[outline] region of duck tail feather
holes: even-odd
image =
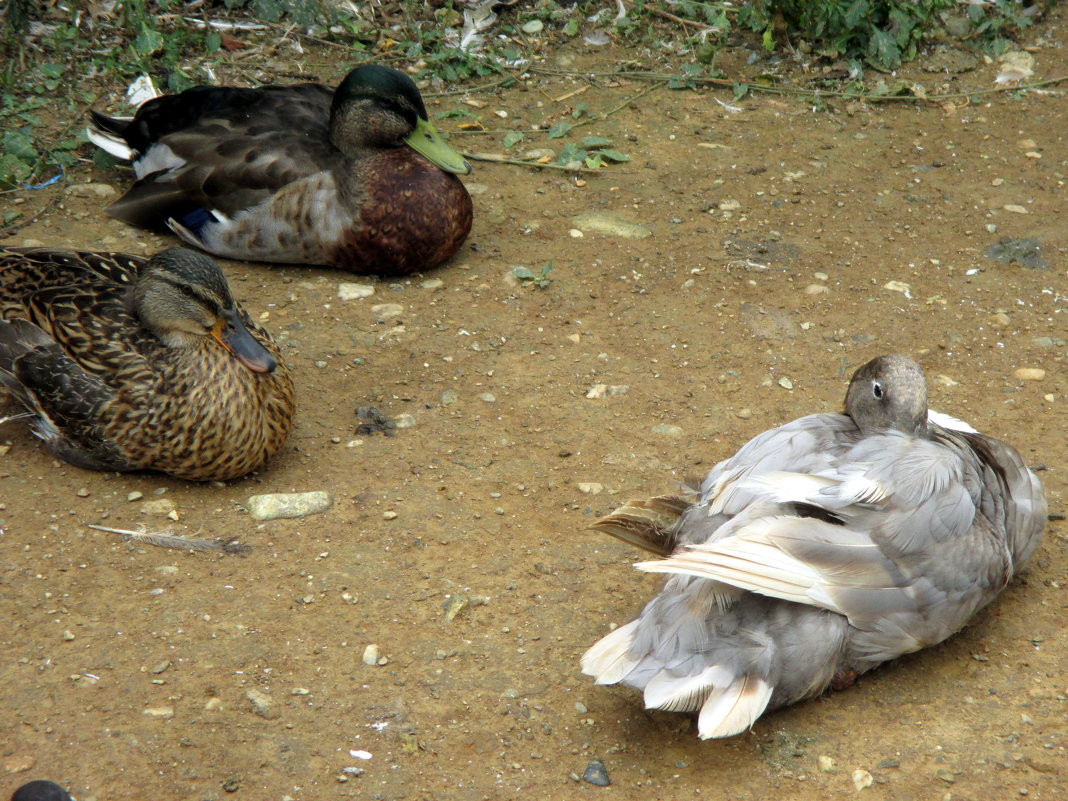
[[[644,701],[646,708],[673,711],[695,711],[700,709],[710,694],[716,691],[717,687],[729,685],[734,676],[729,669],[721,665],[715,664],[707,667],[695,674],[680,676],[665,668],[656,673],[644,687]]]
[[[751,672],[741,677],[724,689],[716,689],[707,698],[701,708],[698,718],[698,732],[701,739],[728,737],[738,734],[751,727],[756,720],[766,709],[774,689],[769,683]]]
[[[594,677],[597,684],[615,684],[625,678],[637,665],[638,661],[629,655],[638,622],[637,619],[616,629],[603,637],[585,652],[581,660],[581,666],[583,673]]]
[[[635,546],[662,556],[667,556],[675,550],[676,544],[675,527],[683,513],[691,506],[691,502],[682,497],[674,495],[664,495],[645,500],[632,500],[591,524],[589,528],[600,531]]]
[[[94,122],[98,127],[87,127],[85,131],[87,138],[98,147],[116,158],[126,161],[133,161],[138,155],[125,141],[119,134],[105,127],[98,121],[97,116],[107,120],[111,119],[93,112],[94,116]]]

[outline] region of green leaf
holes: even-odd
[[[220,50],[221,46],[221,36],[216,30],[210,30],[205,37],[205,50],[209,53],[214,53]]]
[[[38,153],[34,147],[32,138],[21,131],[15,130],[7,130],[0,137],[0,146],[5,154],[32,165],[38,158]]]
[[[52,78],[58,78],[63,76],[65,69],[63,65],[54,63],[47,63],[39,66],[38,69],[45,77]]]
[[[563,30],[564,34],[569,37],[575,37],[579,32],[579,25],[578,20],[573,17],[565,24]]]
[[[881,30],[873,29],[867,50],[869,59],[874,66],[886,69],[891,69],[901,64],[901,54],[898,45],[893,36]]]
[[[142,22],[133,44],[135,50],[139,53],[145,55],[150,55],[162,49],[164,42],[162,35],[157,31],[147,25],[147,23]]]
[[[505,148],[509,148],[523,141],[525,137],[525,133],[518,131],[510,131],[503,136],[503,145]]]
[[[573,119],[579,119],[583,116],[590,116],[588,103],[585,101],[580,101],[574,108],[571,114]]]
[[[749,84],[744,82],[742,83],[735,83],[732,88],[733,92],[733,100],[740,100],[746,97],[749,93]]]
[[[583,162],[588,154],[587,151],[572,143],[567,143],[562,149],[556,160],[557,164],[565,166],[574,162]]]
[[[869,5],[867,0],[856,0],[852,4],[846,11],[844,19],[844,26],[849,29],[856,29],[860,27],[869,11]]]
[[[773,52],[775,49],[775,43],[772,29],[769,25],[763,32],[762,39],[762,45],[767,52]]]
[[[517,265],[512,267],[512,274],[517,278],[521,280],[535,280],[535,274],[527,267]]]
[[[609,145],[611,144],[611,140],[598,136],[586,136],[581,141],[582,147],[591,148]]]
[[[561,121],[555,124],[549,129],[548,138],[551,139],[561,138],[569,133],[574,126],[570,123]]]
[[[178,69],[174,69],[169,74],[167,83],[170,90],[176,93],[181,92],[197,84],[185,73]]]
[[[588,169],[597,169],[604,166],[604,159],[600,153],[592,153],[594,154],[587,155],[583,162]]]
[[[0,156],[0,188],[12,188],[16,187],[30,176],[32,169],[30,166],[18,158],[8,153]]]
[[[612,149],[602,149],[597,152],[606,160],[618,163],[630,162],[630,157],[627,155]]]

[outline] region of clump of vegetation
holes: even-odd
[[[730,35],[759,36],[766,50],[849,61],[851,82],[862,82],[863,65],[889,71],[916,54],[924,39],[951,26],[954,37],[996,50],[1005,48],[1008,37],[1029,25],[1054,0],[991,0],[963,3],[953,0],[668,0],[633,0],[621,8],[602,0],[534,0],[510,5],[462,4],[453,0],[355,0],[343,3],[324,0],[209,0],[199,5],[180,0],[117,0],[113,3],[40,3],[29,0],[0,0],[0,189],[46,183],[73,163],[86,107],[145,72],[170,93],[216,79],[212,67],[234,65],[233,51],[255,46],[273,54],[284,38],[334,48],[348,64],[371,58],[401,64],[433,92],[453,83],[479,82],[487,86],[505,85],[524,69],[537,65],[548,46],[576,40],[594,47],[611,41],[640,46],[634,55],[655,53],[657,59],[675,60],[668,88],[693,89],[705,78],[723,77],[715,68],[716,54]],[[506,151],[537,137],[560,141],[558,152],[536,160],[564,169],[597,169],[629,159],[594,129],[577,131],[613,112],[592,113],[580,101],[540,129],[505,131],[501,143]],[[70,123],[44,137],[39,132],[56,118]],[[490,129],[477,119],[459,125],[462,130]],[[642,61],[620,62],[619,69],[649,69]],[[878,94],[860,84],[859,94]],[[739,96],[749,88],[738,83]],[[469,114],[463,108],[446,113]]]
[[[967,3],[964,8],[955,0],[757,0],[742,5],[738,14],[738,24],[763,34],[764,47],[772,51],[787,37],[801,37],[814,43],[820,53],[829,57],[862,60],[876,69],[889,70],[916,56],[922,39],[940,29],[951,15],[964,13],[974,39],[997,47],[1010,32],[1029,27],[1038,9],[1037,5],[1025,7],[1019,0],[986,0],[982,3]]]

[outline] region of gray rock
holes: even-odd
[[[592,785],[605,787],[611,784],[606,768],[602,759],[598,757],[594,757],[588,764],[583,774],[582,779]]]
[[[652,231],[648,227],[638,224],[629,222],[613,214],[602,212],[588,211],[572,217],[572,223],[580,230],[632,239],[644,239],[652,236]]]
[[[655,425],[651,429],[652,433],[677,438],[681,438],[685,433],[683,428],[677,425],[664,423]]]
[[[265,693],[257,689],[249,689],[245,694],[251,705],[251,711],[262,718],[269,720],[276,719],[280,714],[278,710],[274,705],[272,699]]]
[[[331,494],[325,491],[315,491],[303,493],[255,495],[249,498],[246,504],[253,520],[264,521],[282,518],[299,518],[323,512],[331,507],[333,500]]]

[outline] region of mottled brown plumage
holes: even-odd
[[[317,83],[244,89],[225,87],[196,87],[180,94],[156,98],[141,106],[133,120],[110,118],[94,112],[93,140],[113,154],[132,160],[138,182],[108,211],[116,217],[144,227],[171,227],[184,241],[216,255],[260,261],[325,265],[358,272],[392,276],[436,267],[456,253],[472,227],[471,197],[454,173],[471,169],[435,132],[415,84],[407,75],[385,67],[369,65],[353,70],[335,91]]]
[[[102,470],[154,470],[193,480],[223,480],[238,477],[262,466],[285,443],[294,412],[293,384],[275,343],[233,299],[223,274],[209,257],[183,248],[168,249],[150,259],[124,254],[37,248],[0,248],[0,382],[33,416],[34,431],[54,454],[80,467]]]

